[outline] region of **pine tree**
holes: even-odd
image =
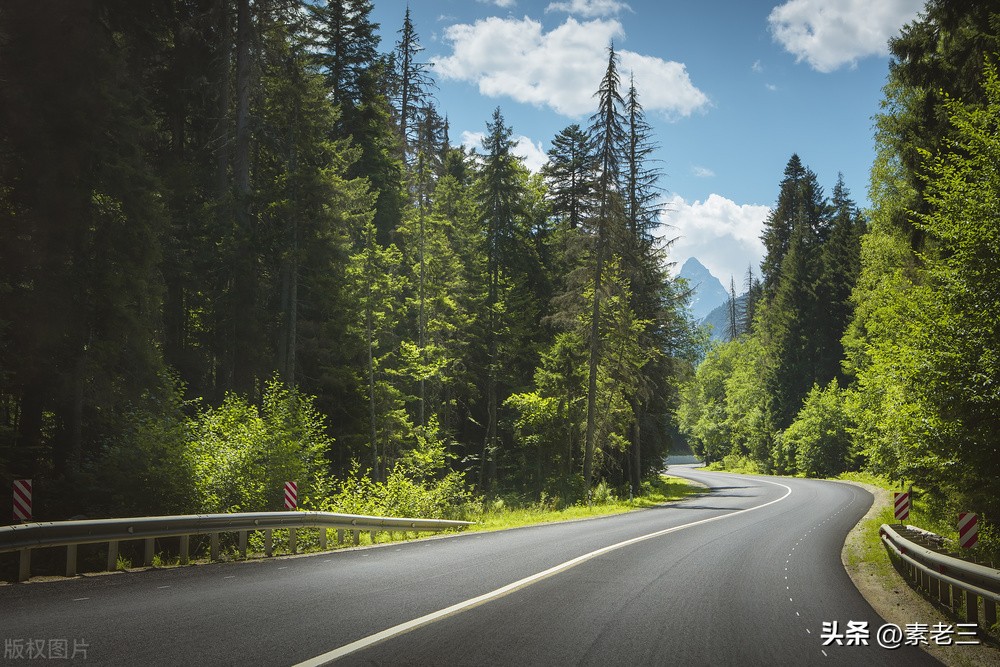
[[[795,228],[801,225],[807,225],[815,233],[819,233],[822,226],[824,213],[823,195],[815,174],[803,165],[798,155],[793,154],[786,165],[777,203],[765,222],[765,228],[761,238],[764,243],[766,255],[761,265],[765,295],[772,296],[781,278],[781,269],[784,258],[788,252]]]
[[[591,118],[590,133],[595,143],[595,157],[599,169],[596,189],[594,217],[589,224],[594,243],[593,292],[589,328],[588,395],[583,476],[588,490],[592,482],[597,433],[597,415],[598,371],[601,360],[601,304],[605,263],[614,249],[613,243],[621,240],[624,214],[619,186],[621,181],[622,147],[626,139],[625,120],[622,111],[624,102],[619,91],[620,82],[617,70],[618,59],[612,44],[609,48],[608,65],[597,92],[598,110]]]
[[[496,479],[496,455],[499,449],[498,408],[502,401],[499,395],[499,378],[503,364],[501,339],[508,331],[509,324],[507,296],[510,284],[509,273],[517,247],[516,217],[520,214],[521,190],[519,183],[517,159],[513,154],[512,128],[506,124],[498,106],[487,126],[487,134],[483,141],[485,152],[480,180],[480,209],[485,229],[484,252],[486,259],[487,291],[485,304],[486,384],[486,431],[481,462],[480,483],[486,488]]]
[[[393,54],[393,61],[395,66],[392,84],[392,98],[395,103],[401,148],[404,160],[409,163],[412,158],[417,138],[420,111],[427,105],[433,83],[427,71],[426,64],[418,60],[419,53],[423,50],[411,20],[409,7],[407,7],[402,28],[398,31],[400,36]]]
[[[313,41],[318,51],[315,56],[325,77],[325,81],[333,104],[344,109],[361,103],[362,91],[362,78],[378,59],[378,48],[380,40],[378,33],[379,24],[371,22],[370,17],[373,7],[370,0],[327,0],[321,5],[307,5],[315,17],[314,25],[315,35]]]
[[[637,377],[636,391],[629,397],[634,415],[630,438],[630,473],[632,493],[639,494],[643,473],[643,444],[654,455],[663,451],[655,445],[664,443],[665,435],[644,427],[650,421],[646,417],[650,409],[668,412],[672,408],[663,380],[671,371],[666,357],[672,345],[671,334],[678,314],[675,296],[669,288],[670,278],[667,272],[666,244],[660,244],[654,233],[659,224],[662,171],[655,164],[653,155],[657,147],[652,138],[652,130],[647,121],[632,79],[625,100],[627,127],[623,172],[623,190],[624,212],[627,230],[623,257],[631,295],[630,306],[636,319],[649,324],[640,332],[638,343],[644,357],[644,365]]]
[[[564,220],[570,229],[576,229],[580,227],[589,210],[594,187],[595,166],[588,135],[576,124],[572,124],[559,132],[553,140],[552,145],[547,154],[549,159],[542,169],[548,188],[548,195],[551,201],[553,214]]]
[[[751,333],[754,329],[754,327],[759,305],[763,295],[763,286],[761,280],[754,275],[752,263],[748,268],[744,281],[743,286],[745,297],[741,330],[746,333]]]
[[[741,321],[738,302],[735,287],[735,279],[731,276],[731,283],[728,292],[729,294],[726,305],[727,311],[727,323],[725,335],[728,340],[732,341],[737,339],[741,332]]]
[[[844,357],[844,350],[841,340],[853,316],[851,294],[860,273],[860,240],[864,227],[863,220],[845,185],[842,175],[838,175],[838,180],[832,193],[828,238],[822,243],[816,269],[816,324],[813,336],[813,342],[816,352],[816,383],[820,386],[826,386],[830,380],[842,377],[841,364]]]

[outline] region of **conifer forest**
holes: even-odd
[[[585,504],[595,493],[640,496],[673,450],[766,473],[826,476],[859,469],[919,487],[949,510],[971,510],[994,522],[1000,511],[1000,13],[994,3],[929,1],[923,15],[893,39],[866,205],[859,206],[843,179],[823,185],[799,154],[775,178],[775,200],[762,235],[767,257],[732,288],[726,341],[712,344],[688,313],[691,286],[675,276],[670,228],[662,223],[667,179],[639,93],[612,45],[603,45],[607,70],[593,85],[593,113],[549,138],[548,163],[536,174],[526,168],[501,107],[482,120],[482,150],[457,147],[408,9],[395,27],[374,24],[372,0],[79,0],[0,6],[0,488],[21,477],[34,479],[39,519],[281,509],[283,480],[298,480],[301,508],[462,518],[496,497],[511,503]]]

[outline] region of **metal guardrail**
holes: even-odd
[[[932,541],[924,531],[910,530],[901,525],[883,524],[880,529],[880,536],[890,555],[917,586],[939,601],[952,609],[957,609],[963,596],[966,621],[987,629],[997,624],[997,604],[1000,600],[1000,570],[991,568],[954,557],[936,550],[940,547],[938,542]],[[979,615],[980,599],[982,600],[983,614]],[[908,537],[904,536],[902,532],[908,533]]]
[[[0,527],[0,553],[20,552],[18,581],[30,579],[32,549],[53,547],[67,547],[66,576],[74,576],[77,572],[77,545],[108,542],[107,570],[114,570],[117,566],[119,542],[144,540],[144,565],[152,565],[156,538],[180,537],[180,559],[183,564],[189,561],[190,535],[210,535],[210,560],[219,560],[219,533],[237,533],[240,555],[246,559],[248,533],[262,530],[265,541],[265,556],[273,554],[273,529],[289,530],[289,552],[296,552],[296,529],[318,528],[320,549],[327,549],[327,530],[336,529],[338,543],[343,543],[345,531],[352,531],[354,544],[358,545],[361,530],[370,531],[374,542],[376,532],[394,531],[434,532],[469,526],[472,522],[447,520],[365,516],[322,512],[286,511],[272,512],[193,515],[79,520],[24,524]]]

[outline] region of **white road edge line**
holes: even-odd
[[[294,667],[319,667],[383,641],[509,594],[602,555],[640,542],[655,538],[687,528],[735,516],[744,513],[764,508],[786,499],[792,492],[791,488],[783,484],[753,477],[752,481],[768,483],[786,489],[786,493],[781,497],[761,505],[718,516],[689,523],[623,541],[585,554],[482,595],[455,604],[437,611],[373,634],[292,666]],[[746,480],[751,478],[739,477]]]

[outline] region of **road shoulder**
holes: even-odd
[[[876,498],[868,512],[849,533],[842,550],[841,559],[848,574],[859,591],[883,619],[902,628],[911,623],[953,623],[945,609],[934,605],[913,589],[891,565],[883,550],[878,559],[865,558],[866,532],[878,528],[872,526],[883,509],[891,506],[890,492],[874,485],[838,479],[841,483],[853,484],[870,492]],[[939,646],[932,644],[926,648],[931,655],[949,667],[1000,667],[1000,649],[985,645],[975,646]]]

